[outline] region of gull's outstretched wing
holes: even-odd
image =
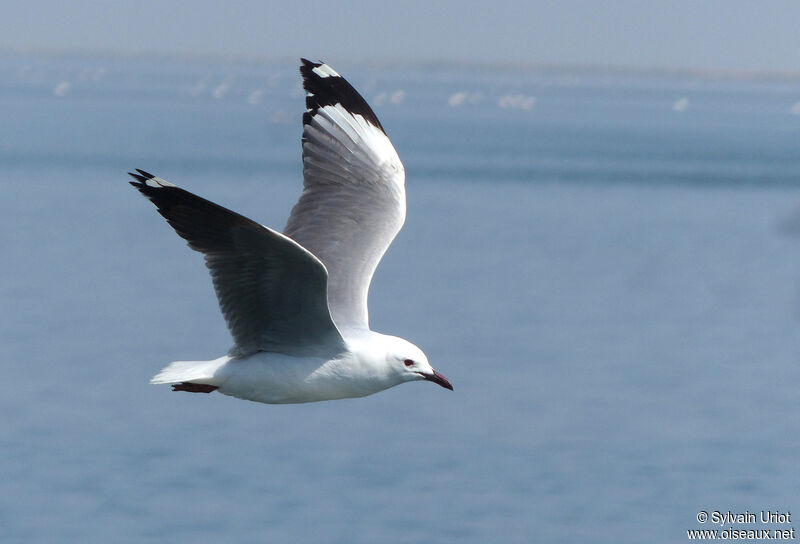
[[[404,222],[406,209],[403,166],[395,150],[374,113],[366,102],[348,82],[327,65],[302,59],[301,73],[305,90],[307,110],[303,117],[303,142],[304,190],[287,223],[285,233],[319,258],[328,270],[328,301],[334,322],[340,327],[368,327],[367,297],[371,278],[381,258]]]
[[[345,345],[329,313],[326,296],[327,273],[322,263],[312,254],[292,240],[253,221],[138,169],[139,174],[129,174],[137,180],[130,183],[155,204],[161,214],[192,249],[203,253],[212,278],[222,313],[235,342],[232,355],[246,355],[259,351],[278,351],[301,355],[321,354],[328,355],[342,351]]]

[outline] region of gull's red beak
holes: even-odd
[[[452,391],[453,387],[447,378],[443,375],[437,371],[433,370],[433,374],[425,374],[419,373],[427,380],[433,382],[443,387]]]

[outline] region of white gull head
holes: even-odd
[[[356,357],[367,367],[382,375],[381,379],[394,386],[405,382],[423,380],[431,381],[451,390],[454,389],[449,381],[432,367],[423,351],[411,342],[399,337],[375,333],[370,330],[370,334],[353,338],[348,343],[352,354]]]

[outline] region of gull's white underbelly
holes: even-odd
[[[260,352],[247,357],[230,359],[215,372],[214,383],[218,385],[220,393],[252,401],[274,404],[312,402],[366,396],[395,385],[372,373],[346,355],[338,359],[328,359],[312,357],[297,357],[271,352]]]

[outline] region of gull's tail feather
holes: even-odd
[[[224,381],[221,370],[231,358],[226,356],[212,361],[177,361],[169,364],[150,380],[150,384],[179,384],[173,386],[173,390],[179,390],[195,392],[210,392],[220,386]]]

